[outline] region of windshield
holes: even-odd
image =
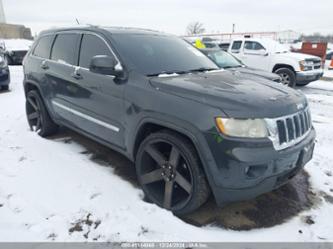
[[[218,69],[214,63],[201,52],[185,41],[179,38],[173,36],[161,35],[129,34],[113,34],[112,37],[116,44],[116,49],[120,52],[121,56],[126,63],[131,65],[138,71],[146,75],[156,75],[166,73],[183,73],[197,70],[198,71],[211,70]]]
[[[280,43],[276,41],[270,41],[270,44],[269,44],[271,48],[272,51],[276,53],[285,53],[289,51],[288,47],[287,46]]]
[[[226,68],[241,67],[243,64],[230,54],[224,51],[220,50],[221,51],[209,51],[205,53],[221,68]]]

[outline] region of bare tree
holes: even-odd
[[[197,21],[191,23],[187,26],[186,31],[188,35],[201,34],[205,32],[205,28],[204,28],[203,24]]]

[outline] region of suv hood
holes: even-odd
[[[301,92],[254,75],[244,74],[235,71],[233,72],[225,70],[226,71],[220,71],[204,73],[200,73],[163,77],[154,77],[150,79],[151,85],[158,90],[164,92],[212,106],[218,108],[229,117],[240,118],[273,118],[295,113],[307,105],[307,101],[305,97]]]
[[[266,79],[278,82],[281,80],[280,76],[274,73],[272,73],[265,71],[253,68],[247,67],[236,67],[238,68],[233,68],[227,69],[225,70],[234,71],[238,71],[244,74],[246,74],[258,76],[262,77]]]
[[[300,60],[299,61],[307,59],[319,59],[320,61],[320,58],[316,56],[300,53],[290,52],[286,52],[288,53],[284,53],[278,54],[292,59]]]

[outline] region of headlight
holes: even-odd
[[[301,71],[308,71],[313,69],[313,62],[302,60],[304,61],[301,61],[299,62]]]
[[[261,138],[268,137],[268,131],[266,121],[263,119],[236,119],[230,118],[232,119],[222,118],[216,118],[216,124],[220,132],[228,136],[238,137],[251,138]]]

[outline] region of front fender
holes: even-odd
[[[273,68],[277,65],[287,65],[291,67],[292,67],[295,72],[300,71],[299,64],[297,60],[293,58],[288,57],[283,55],[279,55],[279,54],[274,56],[271,70],[273,73]]]

